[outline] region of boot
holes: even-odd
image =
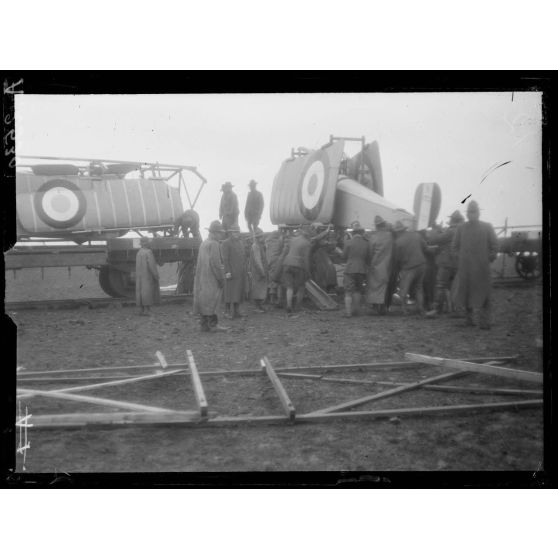
[[[352,316],[352,297],[350,296],[345,296],[344,300],[345,306],[345,310],[344,317],[349,318]]]

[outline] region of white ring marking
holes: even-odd
[[[301,188],[302,203],[306,209],[311,210],[316,206],[319,200],[325,184],[325,170],[323,162],[320,160],[315,160],[310,166],[305,174]],[[316,184],[314,191],[310,193],[309,188],[311,181]]]
[[[42,208],[47,216],[56,221],[60,221],[61,222],[69,220],[75,217],[79,210],[79,200],[76,194],[71,190],[65,187],[57,186],[46,191],[42,198],[41,202]],[[63,198],[63,200],[67,206],[65,209],[60,210],[55,205],[57,201],[56,198]]]

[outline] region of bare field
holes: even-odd
[[[542,336],[542,297],[540,284],[534,286],[494,289],[494,327],[489,331],[464,327],[461,319],[445,317],[433,320],[402,316],[397,306],[388,317],[360,316],[345,320],[340,311],[320,312],[308,309],[289,319],[283,311],[271,309],[265,314],[254,313],[251,304],[244,304],[245,318],[225,322],[231,329],[223,334],[202,334],[189,304],[158,306],[151,318],[139,317],[134,307],[47,311],[29,310],[11,314],[18,326],[17,346],[18,364],[31,371],[154,363],[156,350],[161,350],[169,363],[186,361],[186,349],[192,350],[200,371],[255,368],[265,354],[275,367],[404,360],[405,351],[451,358],[518,355],[518,361],[507,366],[540,371],[542,366],[534,338]],[[31,445],[26,458],[27,472],[209,471],[259,471],[534,470],[542,467],[543,429],[542,408],[404,418],[270,426],[198,427],[172,426],[90,427],[77,429],[29,430]],[[269,380],[264,374],[247,376],[202,376],[210,410],[222,416],[281,414],[281,406]],[[188,376],[172,376],[143,383],[101,388],[83,394],[182,410],[195,410],[194,396]],[[388,389],[387,385],[356,385],[297,378],[281,378],[298,415]],[[409,392],[360,407],[356,410],[483,403],[527,398],[523,396],[482,395],[421,390]],[[7,292],[38,298],[69,298],[69,284],[76,288],[76,275],[69,279],[65,270],[50,270],[51,277],[26,295],[22,284],[7,286]],[[329,373],[328,376],[388,382],[411,382],[441,373],[433,367],[416,370]],[[79,412],[104,412],[112,409],[74,402],[32,397],[25,402],[33,415]],[[447,382],[452,384],[533,389],[529,384],[472,374]],[[20,382],[19,387],[50,389],[71,385],[70,380],[59,383]],[[174,282],[173,265],[167,283]]]

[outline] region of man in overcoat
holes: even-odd
[[[458,259],[458,268],[456,277],[455,304],[466,309],[466,325],[475,325],[478,317],[478,324],[481,329],[489,329],[491,325],[491,269],[490,264],[496,259],[498,248],[497,237],[491,224],[479,220],[480,210],[477,202],[472,200],[467,207],[467,221],[457,228],[453,242],[453,249]]]
[[[377,215],[374,220],[375,232],[369,236],[370,261],[367,278],[367,285],[366,298],[367,304],[371,305],[380,314],[386,314],[386,307],[387,289],[391,274],[392,267],[393,245],[393,235],[386,222],[381,216]]]
[[[223,232],[220,221],[213,221],[208,229],[209,233],[208,238],[201,243],[199,250],[194,281],[194,292],[193,311],[200,316],[201,330],[207,332],[227,331],[218,325],[218,312],[222,297],[222,293],[225,281],[219,241]]]
[[[228,317],[235,318],[241,317],[239,310],[239,304],[243,301],[245,292],[246,266],[246,253],[244,245],[240,237],[240,229],[237,225],[233,225],[228,228],[229,236],[222,244],[221,249],[225,274],[224,300],[225,304],[225,313]]]
[[[264,312],[263,304],[267,298],[268,282],[267,264],[263,232],[259,231],[253,235],[253,240],[250,252],[248,271],[250,282],[250,296],[256,307],[256,311],[260,312]]]
[[[245,207],[245,217],[249,231],[254,233],[258,227],[264,208],[264,203],[263,194],[256,189],[257,183],[254,179],[249,182],[250,191],[248,194]]]
[[[220,201],[219,218],[221,219],[223,228],[227,230],[233,225],[238,226],[239,206],[237,197],[232,190],[233,186],[231,182],[227,182],[222,185],[221,190],[223,193]]]
[[[151,306],[159,302],[159,276],[156,262],[152,251],[149,246],[149,239],[143,236],[140,240],[140,248],[136,256],[136,304],[139,308],[139,315],[150,315],[151,310]]]

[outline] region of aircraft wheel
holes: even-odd
[[[135,283],[130,272],[121,271],[110,266],[101,266],[99,277],[99,283],[104,292],[110,296],[116,298],[131,298],[135,297]]]
[[[524,252],[516,256],[515,267],[517,274],[524,279],[533,280],[540,277],[540,272],[539,257],[537,253]]]

